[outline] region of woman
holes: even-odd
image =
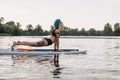
[[[13,43],[12,48],[14,48],[14,46],[19,45],[23,45],[32,46],[39,47],[52,45],[54,42],[54,48],[55,50],[59,50],[59,37],[60,37],[59,33],[62,28],[63,28],[63,24],[60,19],[56,19],[54,23],[54,26],[55,28],[52,33],[50,37],[51,38],[44,38],[40,41],[34,42],[28,42],[24,41],[20,42],[22,41],[14,42]]]

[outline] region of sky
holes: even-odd
[[[64,25],[72,28],[76,28],[80,29],[83,27],[86,29],[94,28],[98,30],[102,30],[103,29],[105,24],[109,22],[112,26],[113,25],[118,22],[120,22],[120,0],[0,0],[0,17],[4,17],[5,18],[5,22],[10,21],[20,22],[22,26],[22,28],[25,28],[26,25],[31,24],[35,27],[38,23],[39,24],[41,25],[43,29],[45,29],[49,30],[51,25],[53,25],[53,24],[56,18],[57,20],[59,17],[64,24]]]

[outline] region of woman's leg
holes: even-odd
[[[21,45],[32,46],[36,46],[37,44],[37,42],[33,42],[21,41],[23,42],[17,41],[19,42],[13,42],[12,48],[13,47],[17,45]]]
[[[15,42],[13,42],[13,46],[12,47],[16,46],[17,45],[22,45],[31,46],[40,47],[45,46],[49,43],[44,39],[40,40],[42,41],[34,42],[29,42],[25,41],[19,42],[21,41]]]
[[[22,45],[31,46],[36,46],[37,44],[37,42],[33,42],[21,41],[23,42],[18,42],[18,45]]]

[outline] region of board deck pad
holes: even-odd
[[[53,49],[32,49],[22,48],[18,48],[15,50],[21,51],[19,50],[23,51],[21,50],[25,51],[23,50],[30,51],[46,51],[44,52],[49,51],[56,51]],[[80,51],[77,49],[59,49],[62,51]]]

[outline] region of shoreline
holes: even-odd
[[[120,39],[120,36],[60,36],[60,38],[66,38],[69,39],[67,38],[71,39],[69,38],[76,39]],[[47,36],[0,36],[1,37],[34,37],[32,38],[38,37],[42,38],[47,37],[49,37],[49,35]]]

